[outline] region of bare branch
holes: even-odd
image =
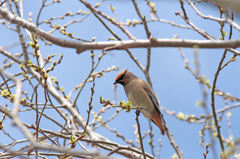
[[[1,4],[0,2],[0,7],[4,4],[6,0],[2,0]]]
[[[227,22],[228,23],[238,30],[239,32],[240,30],[240,26],[234,21],[230,18],[226,17],[226,19],[219,18],[208,15],[208,16],[205,15],[200,12],[191,0],[187,0],[189,4],[199,16],[205,19],[213,20],[218,22],[221,23]]]
[[[170,143],[174,149],[179,159],[184,159],[184,157],[183,153],[178,146],[175,141],[172,134],[169,130],[166,124],[167,123],[164,123],[164,127],[167,135],[170,142]]]
[[[222,151],[223,153],[224,151],[224,147],[222,139],[222,137],[219,124],[218,125],[218,121],[215,108],[215,96],[214,94],[215,90],[218,77],[219,74],[221,70],[221,67],[226,56],[227,50],[225,50],[221,59],[219,63],[219,65],[214,77],[213,85],[211,93],[211,101],[212,111],[214,119],[215,125],[217,132],[217,136],[219,140]]]
[[[126,29],[121,25],[123,24],[121,24],[115,19],[114,19],[103,13],[99,10],[98,10],[90,5],[86,0],[78,0],[80,1],[88,8],[93,12],[94,12],[100,15],[104,18],[108,20],[110,22],[121,29],[123,33],[125,33],[131,40],[135,40],[136,38]]]
[[[34,24],[27,21],[8,12],[4,9],[0,8],[0,15],[7,20],[12,23],[20,25],[35,34],[55,44],[64,47],[73,48],[77,49],[77,52],[80,53],[87,50],[103,49],[108,50],[115,50],[113,49],[124,50],[130,48],[137,48],[160,47],[179,47],[192,48],[198,46],[196,47],[203,48],[235,48],[240,47],[240,39],[234,40],[198,40],[176,39],[155,39],[155,38],[144,40],[139,39],[139,40],[114,41],[98,42],[86,42],[86,43],[69,40],[58,38],[36,27]]]
[[[2,68],[0,66],[0,73],[1,73],[5,76],[9,78],[15,82],[16,84],[16,94],[14,98],[14,108],[12,114],[13,112],[13,116],[17,116],[18,115],[20,100],[22,92],[22,85],[21,80],[20,80],[13,75],[7,72]]]
[[[146,159],[146,157],[143,144],[141,132],[140,125],[138,117],[139,117],[140,110],[136,110],[136,119],[138,130],[139,137],[138,135],[138,137],[140,141],[140,144],[142,152],[144,159]]]

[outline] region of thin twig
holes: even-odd
[[[132,0],[134,7],[139,17],[142,21],[144,25],[144,29],[147,37],[150,41],[151,39],[151,32],[149,30],[148,24],[147,24],[145,16],[142,15],[138,6],[136,0]],[[142,70],[145,76],[147,81],[152,88],[152,84],[149,74],[149,72],[151,60],[151,47],[147,47],[147,55],[146,66],[144,70]]]
[[[102,24],[116,39],[117,37],[117,40],[122,41],[122,39],[115,33],[114,32],[100,17],[94,12],[93,13],[94,15]],[[144,72],[144,68],[143,67],[139,62],[136,57],[135,58],[129,49],[124,49],[128,54],[129,56],[141,70]],[[77,53],[81,53],[79,52],[78,51],[80,50],[78,50],[77,49]],[[105,49],[107,48],[102,48]]]
[[[179,159],[184,159],[184,157],[183,153],[178,146],[175,141],[172,134],[171,133],[168,128],[166,124],[167,123],[164,124],[166,133],[169,139],[170,143],[174,149]]]
[[[39,26],[39,21],[41,13],[42,12],[44,7],[46,7],[45,3],[46,3],[47,0],[42,0],[42,3],[37,15],[36,22],[36,26]]]
[[[90,114],[92,113],[90,113],[93,107],[92,105],[93,97],[95,90],[94,91],[95,87],[95,77],[93,77],[92,85],[91,90],[90,100],[88,106],[89,104],[89,109],[87,110],[87,114],[88,114],[86,123],[83,131],[81,135],[76,141],[84,137],[85,135],[86,129],[88,125],[90,118]]]
[[[139,117],[140,111],[138,110],[136,110],[136,119],[138,130],[140,144],[142,152],[144,159],[146,159],[146,157],[143,144],[141,132],[140,125],[138,117]]]
[[[0,73],[14,81],[16,84],[16,94],[14,98],[14,107],[12,113],[14,116],[18,116],[18,114],[20,102],[21,97],[22,93],[22,85],[21,80],[20,80],[13,75],[7,72],[2,68],[0,66]]]
[[[222,139],[222,137],[219,124],[218,125],[218,121],[215,108],[215,92],[214,94],[215,90],[217,81],[219,73],[220,73],[221,67],[226,56],[227,50],[225,49],[222,57],[219,63],[218,68],[216,72],[214,77],[212,89],[211,94],[211,103],[212,111],[214,119],[215,126],[217,131],[217,137],[218,137],[222,152],[224,152],[224,147]]]
[[[193,31],[194,30],[207,39],[211,40],[215,40],[217,39],[212,36],[207,32],[201,29],[192,23],[189,19],[189,18],[186,13],[183,1],[181,0],[179,0],[181,5],[181,9],[182,9],[184,13],[184,17],[181,13],[177,12],[175,14],[180,16],[180,17],[184,19],[187,24],[192,27]],[[237,48],[235,47],[224,47],[228,50],[232,52],[237,55],[240,55],[240,52],[233,48]],[[221,40],[224,41],[226,40]],[[196,46],[198,46],[197,44]]]
[[[155,156],[154,147],[153,141],[154,139],[154,135],[152,131],[152,123],[149,119],[149,132],[148,133],[150,137],[149,142],[149,144],[151,148],[151,152],[153,156]]]
[[[189,5],[191,6],[198,15],[204,19],[207,19],[215,21],[219,23],[226,23],[224,22],[228,23],[239,31],[240,31],[240,26],[234,21],[230,18],[226,16],[226,19],[214,17],[209,15],[205,15],[199,11],[195,5],[191,0],[187,0]]]
[[[90,5],[92,4],[90,4],[85,0],[78,0],[80,1],[88,8],[93,12],[95,12],[100,15],[107,20],[116,26],[121,30],[122,30],[122,32],[126,34],[129,38],[129,39],[134,40],[136,39],[128,30],[123,27],[121,23],[120,23],[115,19],[114,19],[103,13],[99,10],[98,10],[95,8]]]
[[[4,4],[6,0],[4,0],[0,3],[0,7]]]
[[[217,81],[219,74],[222,69],[222,66],[226,56],[228,50],[226,49],[225,49],[221,59],[218,66],[217,70],[214,77],[212,89],[211,94],[211,101],[212,111],[214,119],[215,126],[217,131],[217,137],[218,137],[221,148],[221,151],[224,152],[224,146],[222,137],[220,127],[218,123],[217,114],[216,115],[215,104],[215,90]],[[221,28],[220,29],[222,37],[223,41],[224,39],[224,35],[223,31],[224,23],[220,23]],[[230,26],[230,30],[229,39],[231,39],[232,33],[232,26]],[[222,17],[222,13],[220,8],[219,11],[220,9],[220,17]],[[223,152],[223,158],[226,158],[225,154]],[[232,16],[233,18],[233,15]]]

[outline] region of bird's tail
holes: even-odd
[[[154,113],[153,111],[152,120],[152,121],[158,126],[160,130],[162,135],[165,135],[164,124],[164,120],[162,114],[157,111],[155,111]]]

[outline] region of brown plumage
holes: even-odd
[[[159,104],[157,98],[155,94],[149,85],[143,80],[137,77],[126,69],[123,69],[117,76],[115,80],[114,84],[120,83],[124,88],[126,94],[131,104],[139,108],[141,113],[147,118],[153,121],[159,128],[163,136],[164,134],[165,136],[164,124],[164,120],[159,108]]]

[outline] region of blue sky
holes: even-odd
[[[200,107],[196,106],[196,102],[202,99],[202,93],[199,85],[190,72],[184,68],[184,63],[181,58],[180,52],[184,53],[185,58],[189,60],[189,64],[193,70],[195,70],[193,49],[187,49],[169,48],[153,48],[152,51],[150,74],[154,89],[159,99],[161,104],[169,110],[177,113],[182,112],[185,114],[193,114],[197,116],[204,114],[204,110]],[[55,53],[57,58],[63,52],[63,60],[61,64],[57,66],[51,74],[57,78],[60,84],[64,88],[67,93],[84,80],[85,77],[90,70],[90,61],[89,50],[78,55],[74,49],[63,48],[56,46],[46,46],[40,42],[40,47],[41,51],[44,56]],[[185,158],[193,159],[202,158],[202,153],[205,152],[205,148],[200,146],[199,132],[203,125],[191,124],[179,120],[172,116],[163,113],[168,126],[181,150],[184,152]],[[89,40],[96,36],[96,41],[106,41],[111,35],[92,14],[82,23],[78,23],[68,28],[66,32],[74,32],[74,36],[84,39]],[[127,68],[139,77],[145,79],[143,73],[129,57],[125,51],[114,50],[109,52],[103,58],[97,70],[106,69],[114,65],[121,70]],[[240,81],[239,59],[237,56],[237,61],[230,64],[220,73],[217,85],[218,88],[227,92],[234,96],[239,96],[240,90],[239,79]],[[224,49],[198,49],[201,74],[206,77],[212,82]],[[149,27],[153,37],[158,38],[171,38],[178,33],[179,38],[194,39],[203,39],[200,35],[191,30],[177,28],[169,25],[156,22],[151,22]],[[96,80],[96,91],[94,95],[93,106],[93,111],[96,112],[103,106],[99,103],[99,97],[112,100],[114,99],[113,83],[118,72],[111,72]],[[133,7],[131,1],[114,1],[108,0],[99,9],[110,16],[114,16],[111,12],[109,5],[111,4],[116,7],[115,17],[125,22],[128,19],[139,19]],[[127,139],[135,141],[134,130],[133,125],[136,124],[134,111],[127,113],[123,110],[109,125],[123,134],[126,135]],[[62,3],[49,7],[44,10],[40,19],[43,20],[62,15],[68,11],[74,13],[81,9],[84,11],[88,10],[76,0],[70,1],[62,1]],[[170,20],[185,25],[185,22],[179,17],[175,16],[175,12],[180,10],[180,5],[178,1],[154,1],[158,12],[161,18]],[[210,21],[200,19],[186,3],[186,8],[191,21],[196,25],[209,33],[216,38],[220,38],[219,25]],[[155,152],[157,152],[158,140],[161,139],[161,158],[170,158],[174,152],[166,136],[162,136],[157,127],[153,124],[154,142],[156,147]],[[91,84],[88,83],[79,98],[77,104],[81,114],[86,117],[86,112],[88,105]],[[27,20],[29,12],[33,12],[34,22],[36,17],[36,11],[38,11],[40,6],[40,1],[24,0],[24,16]],[[16,34],[8,31],[0,24],[1,35],[5,38],[0,38],[0,46],[8,46],[16,40]],[[239,113],[239,107],[231,111],[232,115],[231,119],[234,138],[238,138],[240,130],[237,117]],[[147,38],[143,26],[139,26],[126,28],[137,38],[142,39]],[[130,49],[133,53],[144,66],[146,62],[146,49]],[[98,128],[97,132],[108,137],[114,141],[124,144],[126,144],[112,134],[104,128]],[[200,4],[198,9],[207,14],[217,16],[218,13],[216,9]],[[117,101],[128,100],[122,87],[118,85],[117,92]],[[219,123],[222,127],[222,133],[225,138],[229,137],[226,121],[226,115],[223,115],[223,121]],[[149,8],[145,5],[145,1],[137,1],[141,11],[149,19]],[[148,130],[148,121],[140,114],[141,127],[145,134]],[[216,97],[216,106],[217,110],[224,107],[224,102],[222,97]],[[107,23],[124,40],[129,39],[117,28]],[[103,116],[103,120],[107,120],[116,110],[116,108],[112,108]],[[34,121],[35,116],[30,114],[27,116],[20,116],[25,121]],[[148,143],[149,136],[144,141],[146,152],[151,153]],[[58,128],[53,128],[43,121],[40,126],[53,130]],[[211,113],[210,100],[210,90],[208,90],[208,100],[207,107]],[[46,31],[51,30],[45,23],[39,27]],[[19,46],[18,46],[7,51],[15,53],[19,51]],[[62,21],[55,21],[59,24],[63,24],[72,18],[67,18]],[[233,38],[239,38],[239,32],[234,30]],[[216,142],[218,155],[221,150],[217,139]],[[64,37],[57,32],[53,35],[60,37]],[[96,58],[101,52],[95,50]],[[233,55],[229,52],[226,59],[228,59]],[[207,134],[205,144],[210,141]],[[207,158],[212,159],[211,151]],[[54,116],[54,112],[49,112],[52,116]],[[225,31],[229,31],[227,25]],[[10,123],[5,125],[11,127]],[[234,104],[229,101],[229,105]]]

